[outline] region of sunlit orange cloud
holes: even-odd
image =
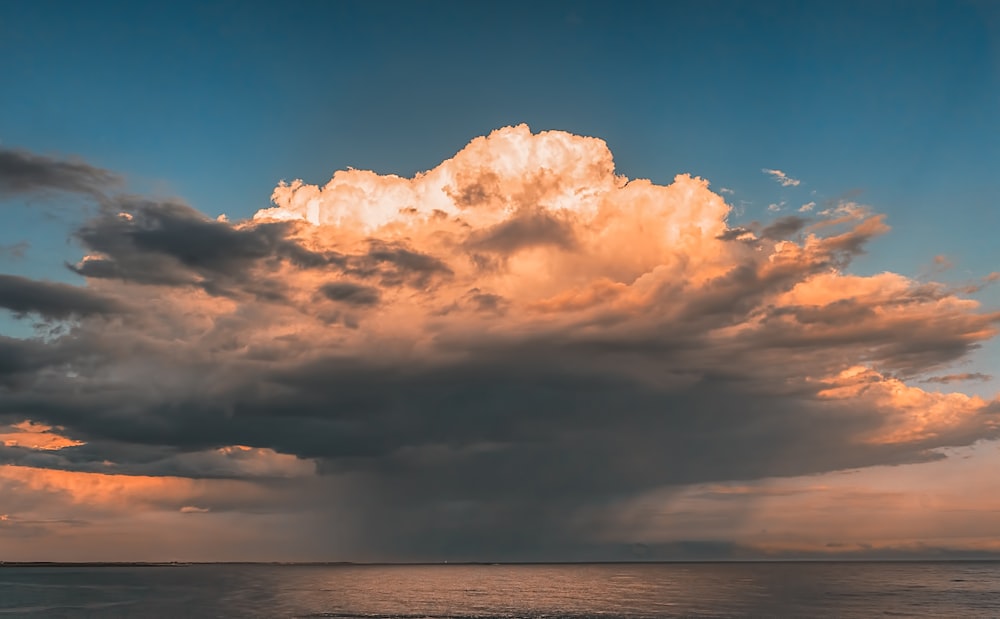
[[[259,211],[254,220],[304,220],[318,225],[300,230],[302,242],[310,246],[346,250],[366,248],[373,238],[385,244],[399,243],[429,256],[441,257],[448,270],[432,280],[432,294],[417,294],[414,289],[382,290],[387,296],[378,314],[410,315],[438,310],[472,311],[479,306],[464,300],[471,289],[511,301],[510,310],[530,320],[530,307],[547,308],[578,288],[602,280],[652,292],[653,282],[638,282],[668,268],[674,278],[702,280],[725,271],[739,247],[714,240],[725,230],[725,217],[729,209],[722,198],[707,190],[707,182],[683,174],[665,188],[642,180],[630,181],[614,174],[611,155],[602,141],[553,131],[534,135],[524,126],[500,130],[474,141],[454,158],[410,180],[354,170],[339,173],[323,188],[297,182],[274,191],[275,208]],[[601,304],[593,295],[586,304],[581,296],[571,307],[581,311]],[[371,331],[389,324],[368,315]],[[452,312],[449,321],[460,320]]]
[[[390,354],[419,351],[429,359],[442,353],[442,344],[464,338],[512,337],[567,328],[606,336],[653,330],[723,302],[736,269],[745,269],[748,284],[760,289],[753,303],[707,334],[725,355],[769,354],[766,366],[787,380],[830,385],[819,388],[822,398],[866,398],[886,412],[885,428],[861,441],[913,442],[954,427],[985,408],[987,401],[958,394],[941,395],[905,385],[891,373],[914,374],[935,368],[936,361],[894,351],[905,337],[932,340],[939,329],[955,342],[971,344],[994,336],[1000,313],[978,314],[979,302],[889,272],[866,277],[846,274],[838,268],[841,260],[870,238],[888,231],[883,217],[851,201],[828,209],[797,238],[768,238],[769,232],[732,235],[727,222],[731,207],[701,179],[679,174],[668,187],[615,175],[610,152],[602,141],[555,131],[533,134],[523,125],[501,129],[473,141],[453,158],[411,179],[359,170],[339,171],[324,187],[297,182],[279,185],[273,196],[276,207],[257,212],[254,222],[274,220],[309,222],[297,235],[307,247],[357,250],[374,242],[397,243],[441,260],[448,270],[419,287],[378,286],[380,302],[369,307],[339,305],[361,328],[350,333],[336,332],[340,345],[372,349],[371,340],[379,340]],[[314,291],[323,283],[322,274],[285,272],[286,281],[299,282],[302,305],[321,306]],[[875,365],[863,372],[849,369],[867,355]]]
[[[54,495],[70,503],[91,508],[136,510],[149,509],[175,511],[188,504],[198,504],[217,492],[221,495],[235,494],[250,495],[263,492],[250,483],[236,480],[211,480],[161,476],[120,475],[76,472],[9,465],[0,466],[0,483],[17,491]]]
[[[884,425],[873,435],[865,439],[873,442],[890,443],[914,441],[934,437],[936,433],[953,430],[986,410],[987,403],[983,398],[957,393],[928,392],[918,388],[909,386],[900,380],[883,376],[876,372],[859,366],[845,370],[828,382],[829,386],[818,392],[819,397],[832,399],[849,400],[860,405],[870,405],[884,412]],[[1000,419],[989,419],[984,422],[989,427],[995,428],[1000,427]]]
[[[9,499],[17,493],[33,493],[57,497],[59,501],[92,509],[162,510],[175,511],[183,507],[216,504],[224,506],[262,499],[272,495],[265,487],[250,480],[284,479],[313,476],[316,468],[312,462],[277,453],[270,449],[256,449],[243,446],[229,446],[210,452],[190,454],[179,461],[202,474],[224,473],[239,479],[214,478],[200,479],[167,475],[146,475],[82,472],[14,465],[0,465],[0,486],[7,486]],[[115,463],[106,463],[113,470]]]
[[[56,450],[84,444],[83,442],[71,439],[52,431],[53,427],[42,424],[37,424],[29,420],[8,426],[6,430],[0,425],[0,444],[9,447],[22,447],[37,450]]]

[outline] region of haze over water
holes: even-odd
[[[838,617],[843,619],[883,616],[936,617],[1000,617],[1000,562],[775,563],[564,564],[558,565],[193,565],[170,567],[10,567],[0,570],[0,615],[7,617],[184,617],[195,619],[213,617],[521,618],[786,617]]]

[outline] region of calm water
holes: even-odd
[[[237,566],[0,568],[0,617],[164,617],[194,619],[209,617],[558,618],[745,617],[1000,617],[1000,563],[778,563],[455,566]]]

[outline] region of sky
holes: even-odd
[[[0,343],[0,561],[528,561],[1000,557],[1000,245],[994,241],[1000,222],[1000,7],[993,2],[331,3],[60,3],[15,1],[0,10]]]

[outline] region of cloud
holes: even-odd
[[[321,291],[326,297],[332,300],[352,305],[364,306],[377,304],[380,298],[380,294],[377,288],[346,282],[332,282],[322,286]]]
[[[82,161],[57,159],[19,150],[0,148],[0,199],[9,198],[19,195],[48,191],[60,191],[102,196],[107,190],[121,185],[122,181],[121,177],[107,170],[92,166]]]
[[[974,381],[987,381],[992,380],[992,376],[987,374],[976,372],[970,373],[961,373],[927,377],[922,380],[923,383],[932,383],[947,384],[955,382]]]
[[[813,201],[803,204],[799,207],[798,211],[804,213],[812,211],[817,204]]]
[[[32,450],[57,450],[82,444],[81,442],[69,439],[53,431],[52,427],[41,424],[36,424],[29,421],[0,427],[0,445],[7,447],[21,447]]]
[[[794,186],[798,186],[802,183],[800,180],[789,177],[782,170],[764,168],[762,171],[763,173],[771,176],[784,187]]]
[[[600,538],[606,542],[627,540],[623,530],[652,547],[668,549],[679,540],[704,539],[724,540],[745,558],[784,557],[926,558],[952,556],[996,557],[1000,547],[993,534],[1000,521],[995,493],[996,443],[980,443],[971,447],[949,450],[949,458],[927,463],[877,467],[790,478],[769,478],[752,481],[699,484],[678,488],[661,488],[589,514],[596,528],[606,531]]]
[[[522,124],[475,139],[452,158],[410,179],[358,170],[337,171],[323,187],[296,181],[275,188],[272,207],[243,222],[212,219],[182,202],[115,195],[74,234],[88,254],[71,268],[87,278],[86,295],[107,302],[106,311],[82,311],[83,298],[41,282],[13,282],[35,294],[65,331],[27,340],[0,340],[0,374],[10,385],[0,401],[0,422],[46,424],[80,445],[43,453],[11,445],[1,454],[7,463],[53,473],[244,483],[273,500],[266,509],[337,515],[339,551],[364,558],[521,557],[570,556],[600,533],[584,515],[661,488],[934,460],[937,449],[997,436],[1000,405],[994,400],[924,391],[910,384],[943,373],[995,334],[1000,315],[939,285],[887,273],[864,277],[849,274],[850,261],[888,228],[883,217],[856,203],[839,203],[815,221],[793,215],[741,228],[729,225],[730,206],[704,180],[681,173],[668,186],[618,175],[605,142],[555,131],[534,134]],[[175,515],[183,505],[210,508],[215,519],[225,507],[202,498],[172,496],[162,507]],[[329,524],[308,530],[320,552]]]
[[[44,368],[53,362],[52,354],[43,341],[8,337],[0,335],[0,383],[12,380],[19,375],[26,375]]]
[[[760,236],[765,239],[778,240],[785,238],[798,232],[804,228],[808,222],[808,220],[795,216],[786,216],[780,218],[769,224],[761,230]]]
[[[26,241],[22,241],[17,243],[6,245],[0,245],[0,257],[6,257],[13,260],[23,259],[31,245]]]
[[[537,212],[518,215],[488,228],[470,237],[469,246],[476,250],[509,254],[525,248],[548,245],[570,250],[576,245],[571,224],[545,212]]]
[[[954,268],[954,264],[947,256],[941,255],[935,255],[933,258],[933,272],[942,272]]]
[[[0,466],[0,494],[6,519],[0,519],[0,540],[6,560],[103,561],[217,560],[220,556],[243,560],[269,560],[302,556],[309,543],[301,540],[301,523],[274,514],[275,505],[291,506],[298,514],[308,513],[310,505],[286,491],[287,479],[275,482],[220,479],[188,479],[176,477],[81,473],[16,466]],[[184,506],[208,510],[200,513],[182,513]],[[307,555],[319,559],[330,555]]]
[[[108,314],[123,309],[121,304],[90,289],[59,283],[33,280],[19,276],[0,274],[0,306],[16,313],[35,313],[52,318],[64,318],[74,315]]]

